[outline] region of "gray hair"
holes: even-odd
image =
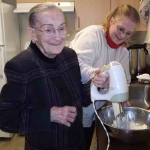
[[[29,26],[31,27],[36,26],[34,25],[38,22],[38,18],[37,15],[42,12],[49,10],[57,10],[61,12],[62,12],[63,16],[64,15],[61,9],[57,7],[54,3],[48,2],[46,3],[41,3],[37,5],[32,8],[31,9],[29,12],[28,16]]]

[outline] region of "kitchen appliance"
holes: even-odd
[[[150,138],[144,142],[145,141],[138,143],[134,144],[130,144],[122,142],[121,142],[110,136],[110,143],[109,150],[150,150]],[[97,143],[97,150],[106,150],[107,144],[108,142],[106,134],[104,129],[102,125],[99,120],[99,119],[96,118],[96,127]],[[140,134],[137,131],[136,137],[137,135],[137,138],[146,138]],[[119,134],[119,131],[116,129],[114,129],[114,134]],[[129,131],[127,129],[126,131],[127,135]],[[110,131],[109,128],[108,130]],[[132,137],[132,134],[131,135]]]
[[[4,71],[4,67],[5,63],[20,52],[20,43],[19,30],[19,26],[18,15],[13,13],[14,10],[16,6],[16,0],[0,0],[0,91],[5,83],[7,82],[5,76]],[[0,130],[0,137],[12,137],[13,135],[14,134],[7,133]]]
[[[142,44],[136,44],[132,45],[127,48],[129,51],[129,56],[130,68],[130,72],[132,80],[136,79],[136,76],[141,74],[146,73],[146,55],[148,54],[147,45],[146,43]]]
[[[32,7],[33,7],[38,4],[40,3],[17,3],[17,6],[15,10],[14,9],[14,13],[28,13]],[[74,2],[53,2],[56,6],[60,8],[63,12],[74,12]]]
[[[105,66],[101,69],[102,73],[106,73],[109,74],[109,87],[108,89],[104,89],[98,90],[98,89],[93,83],[91,86],[91,99],[93,103],[96,101],[103,100],[107,100],[113,102],[123,102],[128,100],[129,96],[127,82],[123,67],[122,66],[119,62],[113,61],[109,64]]]
[[[113,61],[108,64],[109,65],[104,66],[101,70],[102,74],[103,74],[107,73],[109,76],[109,88],[105,89],[102,89],[98,90],[98,89],[93,83],[91,86],[91,101],[92,99],[94,109],[97,116],[103,127],[106,132],[107,138],[108,138],[108,142],[106,150],[108,150],[109,149],[110,139],[107,131],[101,120],[102,119],[98,116],[95,105],[95,102],[100,101],[107,100],[114,103],[113,105],[115,105],[115,103],[113,102],[123,102],[128,100],[129,98],[129,87],[127,85],[127,80],[125,75],[124,70],[122,66],[119,62]],[[118,106],[118,105],[116,105],[117,107],[115,108],[119,109]]]
[[[114,115],[113,108],[110,106],[108,106],[98,111],[98,114],[108,131],[110,136],[119,141],[124,143],[131,144],[137,144],[141,142],[144,142],[150,138],[150,132],[149,128],[150,126],[150,122],[149,118],[150,116],[150,112],[144,109],[136,107],[124,107],[124,112],[128,119],[127,123],[126,121],[127,126],[126,128],[122,128],[114,127],[113,125],[113,121],[117,119],[115,117]],[[147,128],[144,127],[149,127]],[[142,129],[139,129],[140,128]],[[141,136],[138,136],[139,135]]]
[[[136,76],[138,80],[139,83],[144,83],[146,84],[150,83],[150,75],[146,73]]]

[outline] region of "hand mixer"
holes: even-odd
[[[107,149],[109,148],[109,142],[110,142],[108,133],[101,120],[97,113],[96,109],[95,108],[95,101],[102,101],[106,100],[112,102],[114,104],[119,102],[119,103],[127,101],[129,97],[129,92],[128,92],[129,87],[127,86],[127,82],[123,67],[122,66],[119,62],[115,61],[113,61],[108,64],[109,65],[104,66],[101,70],[102,74],[105,73],[103,74],[107,73],[109,76],[109,86],[108,90],[105,90],[108,92],[103,92],[99,91],[97,87],[93,84],[91,84],[91,101],[92,99],[94,109],[97,116],[103,126],[108,138],[108,142]]]

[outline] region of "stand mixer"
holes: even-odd
[[[117,106],[116,109],[119,109],[118,112],[120,112],[120,109],[121,102],[124,102],[128,100],[129,98],[129,87],[127,86],[127,82],[123,67],[122,66],[119,62],[115,61],[113,61],[108,64],[109,65],[104,66],[101,70],[102,74],[106,74],[106,72],[109,76],[109,87],[106,89],[102,89],[98,90],[98,88],[93,84],[91,84],[91,101],[92,99],[94,109],[97,116],[103,126],[108,138],[108,143],[107,148],[108,150],[110,141],[109,136],[106,129],[103,124],[98,114],[97,113],[95,106],[95,102],[100,101],[98,102],[106,100],[112,102],[113,106]],[[117,116],[118,114],[118,113],[114,115]]]

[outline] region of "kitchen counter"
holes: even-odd
[[[137,107],[139,107],[147,109],[150,104],[150,84],[146,84],[134,82],[130,84],[129,93],[129,100],[132,106]],[[110,145],[109,150],[150,150],[150,139],[142,143],[134,144],[135,145],[129,144],[128,144],[118,141],[113,138],[110,137]],[[97,118],[96,121],[96,126],[97,144],[98,150],[106,150],[108,140],[106,134],[106,133],[103,128],[99,120]],[[109,103],[110,105],[110,102]]]
[[[150,150],[150,138],[149,140],[145,142],[132,145],[133,144],[128,144],[121,142],[118,141],[112,138],[110,138],[110,145],[109,150]],[[96,150],[106,150],[108,140],[105,132],[99,120],[96,120],[96,129],[97,141],[97,145],[98,149]]]

